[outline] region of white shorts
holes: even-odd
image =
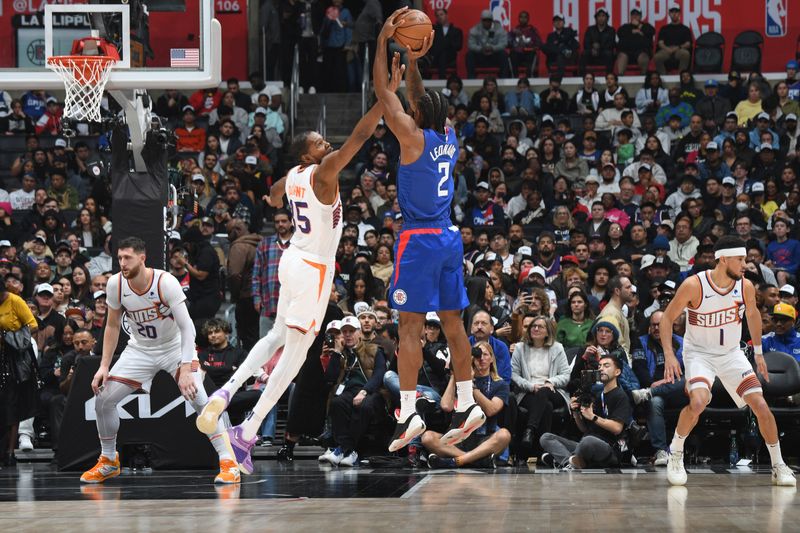
[[[129,344],[124,350],[117,361],[110,370],[109,379],[123,383],[137,389],[149,390],[152,380],[159,370],[163,370],[177,379],[177,373],[182,360],[180,344],[175,348],[157,352],[145,352]],[[199,364],[196,358],[192,363],[192,370],[197,371]]]
[[[303,332],[312,331],[318,333],[325,315],[335,273],[335,261],[303,252],[290,246],[282,256],[279,265],[279,274],[280,288],[277,315],[283,317],[287,326]]]
[[[721,382],[737,406],[742,409],[746,404],[743,399],[745,395],[755,392],[762,392],[761,383],[743,351],[738,347],[726,354],[720,355],[705,354],[684,347],[683,358],[687,387],[688,391],[698,388],[706,388],[711,391],[715,377],[719,378]]]

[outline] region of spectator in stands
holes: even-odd
[[[606,354],[599,359],[600,379],[603,385],[602,394],[594,394],[592,403],[584,404],[581,398],[572,396],[570,403],[573,419],[584,436],[577,442],[549,433],[542,436],[540,442],[545,452],[541,457],[543,464],[571,470],[591,467],[602,468],[619,464],[619,459],[617,443],[623,431],[632,420],[633,412],[628,396],[619,385],[618,381],[623,369],[623,362],[612,354]]]
[[[789,97],[789,85],[784,81],[780,81],[775,85],[774,92],[778,99],[778,106],[780,109],[783,116],[786,116],[790,114],[800,114],[800,102]]]
[[[206,140],[206,131],[202,128],[197,126],[195,122],[196,120],[195,109],[190,104],[183,108],[182,120],[183,118],[183,126],[174,129],[177,138],[176,145],[176,151],[199,152],[203,150]]]
[[[211,88],[203,89],[199,89],[190,95],[189,100],[189,104],[193,109],[194,113],[198,116],[203,117],[210,115],[220,104],[222,99],[222,94],[216,86]],[[185,113],[185,106],[183,110]]]
[[[622,115],[626,110],[632,112],[632,127],[638,129],[641,125],[638,115],[627,107],[627,98],[621,91],[614,95],[614,107],[603,109],[596,118],[595,128],[598,132],[605,131],[611,131],[617,128],[624,126]]]
[[[174,127],[178,124],[182,117],[185,107],[189,105],[189,99],[176,89],[167,89],[156,101],[154,110],[156,114],[166,120],[166,125],[170,127]]]
[[[571,100],[570,107],[570,112],[586,117],[594,117],[600,109],[600,93],[595,87],[595,76],[590,72],[586,72],[583,76],[583,86],[577,90]],[[586,134],[588,132],[584,132],[584,139]]]
[[[64,172],[60,170],[54,170],[50,172],[51,186],[47,192],[48,196],[56,199],[60,210],[73,210],[78,208],[79,204],[79,195],[76,189],[66,182],[66,176]]]
[[[499,72],[499,77],[504,78],[509,76],[508,59],[505,50],[508,42],[507,35],[500,22],[494,20],[491,10],[486,9],[481,12],[481,21],[469,30],[468,41],[468,50],[466,56],[467,73],[469,78],[476,78],[476,68],[497,68]]]
[[[343,319],[341,325],[343,344],[341,349],[342,357],[332,357],[326,373],[330,381],[334,381],[341,392],[332,399],[329,406],[329,418],[336,448],[325,452],[319,459],[337,466],[358,466],[357,446],[368,428],[370,423],[385,412],[386,406],[380,392],[386,370],[386,359],[382,349],[378,345],[365,343],[361,337],[361,326],[357,318],[349,316]]]
[[[289,245],[293,230],[290,213],[284,209],[277,209],[273,216],[273,221],[276,231],[275,235],[264,237],[258,245],[253,264],[252,291],[254,306],[260,317],[259,322],[259,336],[263,337],[271,330],[277,310],[277,304],[280,285],[278,277],[278,267],[281,255]]]
[[[541,103],[540,96],[530,89],[530,83],[528,79],[524,77],[518,80],[516,90],[507,92],[505,96],[505,107],[508,113],[512,116],[525,116],[534,115],[541,108]]]
[[[759,113],[763,112],[762,103],[762,93],[758,83],[750,83],[747,88],[747,98],[742,100],[736,105],[735,112],[738,118],[738,122],[739,126],[747,126],[751,119],[755,118]]]
[[[104,236],[103,244],[103,248],[101,252],[90,260],[87,267],[88,271],[90,277],[87,280],[95,277],[105,272],[110,272],[112,269],[111,242],[113,234],[109,233]]]
[[[511,59],[514,76],[523,76],[523,68],[527,77],[532,75],[532,68],[536,53],[542,48],[543,42],[536,28],[529,24],[530,16],[528,12],[523,10],[518,14],[518,23],[508,35],[508,42],[511,49]]]
[[[52,97],[43,90],[35,89],[27,92],[22,95],[21,99],[23,107],[23,112],[35,122],[45,113],[47,105],[47,100]]]
[[[35,123],[35,131],[37,135],[57,135],[60,133],[63,111],[56,98],[49,96],[46,101],[46,107],[44,111]]]
[[[230,324],[222,319],[212,318],[204,323],[200,334],[207,338],[207,347],[198,351],[198,357],[201,367],[216,388],[222,387],[231,377],[244,360],[247,354],[242,348],[231,345],[229,341],[229,336],[231,332]],[[231,404],[235,403],[232,397]],[[239,411],[234,408],[234,412]]]
[[[565,27],[565,22],[564,18],[560,13],[553,16],[553,23],[554,31],[549,34],[545,44],[541,47],[547,57],[548,68],[563,76],[565,67],[570,64],[577,64],[579,44],[577,37],[577,33],[572,27]]]
[[[254,270],[254,261],[257,247],[261,239],[259,235],[248,231],[247,224],[242,220],[234,219],[227,225],[228,239],[231,244],[227,257],[227,270],[228,284],[231,294],[231,299],[236,305],[235,311],[237,334],[240,344],[245,351],[249,351],[258,339],[258,332],[259,328],[258,315],[254,312],[254,299],[252,293],[252,274]]]
[[[600,99],[599,106],[601,110],[614,107],[615,105],[615,96],[621,93],[624,97],[625,105],[627,106],[630,99],[626,89],[620,85],[618,76],[612,72],[605,74],[606,90],[600,93]]]
[[[493,335],[495,332],[491,314],[485,310],[477,310],[470,318],[470,327],[471,335],[469,339],[470,344],[474,346],[479,342],[486,342],[491,346],[497,366],[499,374],[503,380],[510,384],[512,374],[510,353],[508,348],[505,343]],[[510,325],[508,327],[510,331]]]
[[[791,223],[786,218],[777,218],[772,221],[772,229],[776,239],[768,243],[766,256],[768,266],[776,271],[776,277],[778,282],[781,286],[787,284],[789,276],[794,276],[797,272],[800,262],[800,242],[795,239],[789,237],[791,229]]]
[[[623,76],[630,63],[635,62],[643,73],[647,71],[652,53],[655,31],[652,25],[642,21],[642,13],[640,9],[635,8],[630,11],[630,18],[628,23],[619,27],[617,34],[617,50],[616,73]]]
[[[563,346],[555,340],[556,334],[552,321],[542,315],[532,319],[524,332],[523,340],[514,346],[512,361],[512,380],[518,391],[516,395],[518,405],[527,410],[526,418],[523,422],[525,428],[522,435],[521,444],[526,450],[533,450],[535,455],[539,455],[538,445],[540,437],[551,430],[552,414],[554,410],[568,405],[568,395],[564,389],[569,381],[570,369]]]
[[[650,316],[648,333],[635,339],[633,354],[633,370],[643,388],[632,391],[635,404],[645,404],[647,411],[647,427],[649,431],[651,443],[656,452],[654,460],[654,466],[666,466],[669,457],[666,427],[664,416],[665,409],[683,408],[689,401],[684,391],[687,382],[682,378],[668,384],[664,379],[664,351],[661,344],[659,325],[664,312],[657,310]],[[680,336],[672,334],[672,349],[683,371],[682,349],[684,341]]]
[[[24,113],[22,101],[18,99],[12,99],[9,104],[9,109],[8,113],[0,117],[0,134],[5,135],[26,135],[35,133],[35,125],[32,119]]]
[[[581,288],[584,285],[582,280],[577,290],[573,290],[574,285],[570,287],[570,294],[567,299],[568,308],[567,312],[559,321],[557,325],[556,338],[566,349],[572,348],[583,347],[586,343],[586,339],[589,332],[594,321],[594,317],[590,305],[589,299]],[[587,277],[580,270],[577,275],[583,274],[583,278]]]
[[[473,349],[473,393],[476,403],[480,406],[487,418],[486,422],[467,439],[455,446],[441,444],[442,435],[430,430],[422,435],[423,446],[429,451],[428,463],[433,469],[467,467],[495,469],[494,457],[506,449],[511,440],[511,433],[505,428],[500,426],[500,421],[508,402],[510,391],[509,384],[499,376],[492,348],[488,342],[478,342]],[[451,412],[455,409],[455,379],[452,375],[441,401],[442,411]]]
[[[466,149],[476,155],[480,156],[483,166],[487,171],[490,165],[498,162],[500,155],[500,145],[497,139],[489,133],[489,120],[480,116],[475,119],[474,126],[475,131],[473,135],[465,139],[464,144]]]
[[[561,88],[562,78],[561,74],[551,74],[549,78],[549,83],[548,87],[540,93],[541,109],[542,113],[553,115],[562,115],[567,113],[570,103],[569,95]]]
[[[684,71],[690,67],[693,41],[691,30],[681,22],[681,8],[674,4],[669,10],[670,22],[658,31],[657,50],[654,57],[657,71],[662,75],[667,73],[666,63],[671,62],[677,62],[679,71]]]
[[[705,96],[698,100],[696,106],[696,112],[703,117],[703,120],[712,121],[716,124],[724,124],[728,115],[732,110],[731,103],[727,98],[719,95],[719,85],[717,81],[712,79],[705,82]]]
[[[195,321],[202,319],[213,318],[221,304],[220,293],[220,277],[219,272],[220,266],[218,256],[210,244],[208,239],[202,235],[196,226],[189,229],[184,236],[184,241],[189,253],[189,260],[186,265],[190,274],[190,288],[187,301],[190,314]]]
[[[504,132],[505,128],[502,118],[498,109],[493,107],[489,96],[483,95],[480,100],[478,109],[471,114],[468,120],[473,123],[480,116],[486,118],[489,124],[489,134],[501,134]]]
[[[491,200],[490,195],[490,187],[487,181],[481,181],[476,186],[474,196],[466,207],[466,218],[472,226],[493,226],[503,228],[505,224],[505,216],[502,207]]]
[[[669,103],[669,97],[667,89],[664,87],[659,73],[654,71],[650,71],[645,74],[645,82],[643,87],[637,92],[636,99],[636,109],[638,113],[657,113],[661,106]]]
[[[676,87],[671,87],[668,92],[668,102],[660,107],[656,115],[656,124],[660,127],[665,126],[672,118],[677,116],[680,120],[679,127],[684,128],[689,126],[690,118],[694,111],[692,106],[680,99],[680,89]]]
[[[584,52],[582,58],[584,68],[589,65],[594,66],[604,66],[607,71],[611,71],[614,58],[617,39],[615,29],[608,24],[609,20],[609,14],[606,9],[602,8],[595,12],[594,17],[595,21],[594,25],[588,26],[584,34]]]
[[[346,50],[352,39],[352,29],[354,22],[352,15],[348,8],[343,6],[343,0],[333,0],[331,6],[326,9],[320,32],[320,43],[323,53],[323,92],[345,92],[347,88],[347,65]]]
[[[772,324],[774,329],[762,337],[764,352],[775,351],[789,354],[800,362],[800,333],[793,327],[797,317],[797,312],[794,306],[790,303],[780,302],[774,306],[770,312]],[[781,291],[782,298],[785,293]]]
[[[463,31],[455,26],[449,21],[447,9],[442,8],[435,10],[436,22],[433,27],[434,31],[434,38],[433,43],[429,52],[424,59],[428,68],[436,68],[439,79],[446,79],[448,69],[455,69],[455,65],[458,52],[460,52],[463,46]]]

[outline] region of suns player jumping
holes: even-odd
[[[463,279],[463,249],[459,230],[450,221],[450,208],[453,201],[454,184],[452,175],[458,152],[458,141],[454,130],[446,125],[447,101],[438,91],[424,90],[416,62],[432,45],[433,31],[419,51],[407,49],[408,69],[406,76],[407,93],[411,115],[406,114],[398,97],[388,84],[386,47],[407,7],[395,12],[386,22],[378,39],[373,75],[377,99],[384,105],[386,122],[401,145],[400,165],[397,178],[398,198],[404,221],[395,252],[395,266],[389,290],[389,304],[400,312],[399,330],[400,342],[398,358],[401,403],[399,419],[389,450],[398,451],[427,429],[415,408],[417,377],[422,363],[421,338],[427,312],[435,311],[439,315],[450,349],[457,390],[457,404],[450,429],[441,438],[443,444],[454,445],[464,440],[485,421],[485,414],[473,398],[470,349],[460,311],[468,305]]]
[[[186,298],[178,281],[168,272],[145,266],[145,242],[138,238],[132,237],[119,241],[118,258],[121,272],[112,276],[107,283],[108,317],[103,339],[103,351],[100,366],[92,381],[101,454],[96,465],[81,476],[83,483],[101,483],[120,474],[119,455],[116,451],[116,438],[120,423],[117,407],[120,401],[139,388],[147,389],[155,374],[161,369],[175,376],[182,394],[199,413],[208,400],[195,357],[195,330],[185,302]],[[220,483],[239,483],[240,475],[223,422],[219,422],[210,436],[210,440],[219,456],[220,472],[214,481]],[[130,328],[130,340],[114,367],[109,369],[117,342],[123,313]]]
[[[342,231],[342,207],[339,193],[338,176],[372,134],[384,110],[377,103],[357,124],[348,140],[336,151],[318,132],[306,132],[294,138],[289,152],[299,164],[271,187],[268,203],[274,207],[281,206],[284,193],[288,198],[295,229],[289,248],[282,255],[279,266],[280,291],[275,322],[272,330],[253,347],[246,359],[226,384],[213,394],[197,421],[198,428],[207,434],[213,431],[220,415],[227,407],[231,397],[279,348],[284,347],[282,356],[251,414],[242,424],[229,429],[229,437],[241,470],[248,475],[254,471],[250,453],[256,441],[256,434],[263,420],[280,398],[305,362],[307,352],[319,332],[325,313],[335,272],[335,256]],[[397,53],[393,61],[393,87],[398,87],[404,71]]]
[[[761,345],[761,316],[756,303],[754,285],[748,280],[743,278],[746,250],[744,241],[736,237],[726,236],[719,239],[715,247],[716,267],[687,278],[680,286],[676,295],[665,311],[661,323],[661,339],[665,355],[665,381],[672,383],[681,376],[681,370],[672,348],[671,338],[674,320],[685,310],[687,315],[683,354],[690,403],[681,412],[671,445],[667,473],[671,485],[683,485],[688,481],[683,461],[684,442],[711,398],[711,388],[717,376],[739,408],[748,405],[757,418],[758,424],[771,458],[773,484],[784,486],[796,486],[795,473],[783,462],[775,419],[763,397],[761,383],[740,346],[742,316],[746,317],[755,352],[756,367],[759,374],[768,382],[769,376]]]

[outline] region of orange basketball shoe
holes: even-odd
[[[240,482],[240,472],[238,466],[233,460],[224,459],[219,462],[220,470],[214,481],[215,483],[228,484],[235,484]]]
[[[119,458],[119,454],[117,452],[113,461],[102,455],[100,455],[99,459],[95,466],[82,475],[80,481],[84,483],[101,483],[120,474],[121,470]]]

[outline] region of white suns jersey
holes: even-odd
[[[696,308],[686,307],[686,331],[684,340],[685,344],[684,352],[689,351],[718,355],[726,354],[739,347],[742,335],[742,320],[745,310],[742,280],[736,280],[731,288],[725,291],[714,285],[710,275],[710,270],[697,274],[702,290],[700,305]]]
[[[170,274],[162,270],[152,269],[153,277],[147,290],[140,294],[132,289],[127,280],[119,273],[112,275],[107,284],[107,305],[114,309],[123,309],[123,326],[130,337],[129,344],[147,351],[160,351],[171,350],[180,345],[180,331],[172,313],[171,308],[185,301],[185,296],[178,280]]]
[[[295,228],[291,241],[291,248],[330,260],[334,259],[342,232],[343,223],[342,218],[342,205],[337,191],[336,199],[332,205],[325,205],[316,198],[313,189],[313,174],[319,165],[312,165],[305,168],[297,166],[289,170],[285,185],[285,189]]]

